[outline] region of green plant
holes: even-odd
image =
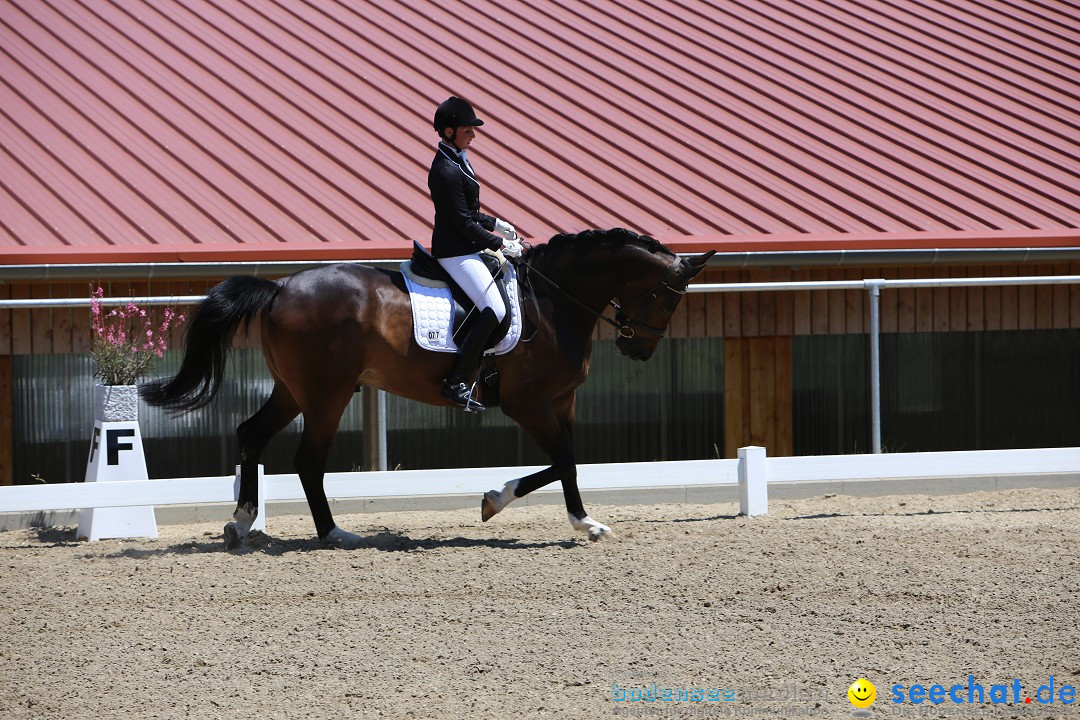
[[[167,347],[169,329],[184,322],[185,316],[176,312],[170,307],[165,307],[160,314],[160,323],[156,322],[152,314],[132,301],[106,312],[102,306],[104,291],[99,284],[91,291],[92,341],[90,353],[96,364],[94,376],[106,385],[133,385],[147,372],[153,358],[162,356]]]

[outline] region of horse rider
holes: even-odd
[[[458,349],[453,369],[444,382],[441,396],[468,410],[484,410],[483,406],[471,397],[470,388],[466,381],[478,364],[490,336],[508,311],[480,254],[483,250],[502,251],[508,257],[519,257],[523,249],[514,227],[503,220],[480,212],[480,184],[469,162],[468,149],[476,135],[476,127],[483,125],[469,102],[457,97],[450,97],[437,107],[433,123],[440,140],[428,177],[428,184],[435,211],[431,248],[432,255],[475,304],[479,316],[466,336],[457,343]]]

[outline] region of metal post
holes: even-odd
[[[363,470],[387,471],[386,406],[386,395],[384,391],[366,385],[362,391],[364,439],[363,458]]]
[[[866,280],[866,286],[869,292],[870,332],[870,385],[871,443],[872,453],[881,454],[881,412],[880,389],[880,292],[885,280]]]

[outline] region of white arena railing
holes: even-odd
[[[839,494],[883,494],[867,490],[869,485],[882,481],[901,481],[887,486],[892,492],[940,494],[947,492],[1031,486],[1033,477],[1056,479],[1051,485],[1080,486],[1080,447],[1061,448],[789,457],[767,457],[765,447],[740,447],[738,459],[580,465],[578,483],[582,491],[707,486],[738,486],[740,514],[751,516],[767,514],[769,493],[807,497],[834,491]],[[150,480],[118,481],[0,487],[0,514],[93,508],[182,505],[236,502],[239,481],[234,475]],[[543,466],[327,473],[324,486],[329,499],[341,499],[479,494],[502,486],[506,481],[535,472]],[[260,471],[260,529],[265,529],[265,502],[305,500],[297,474],[263,475]]]

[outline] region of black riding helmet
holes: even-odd
[[[477,117],[473,108],[469,102],[456,96],[452,96],[438,106],[435,113],[433,124],[435,130],[441,137],[444,129],[448,127],[453,128],[464,126],[482,126],[485,122]]]

